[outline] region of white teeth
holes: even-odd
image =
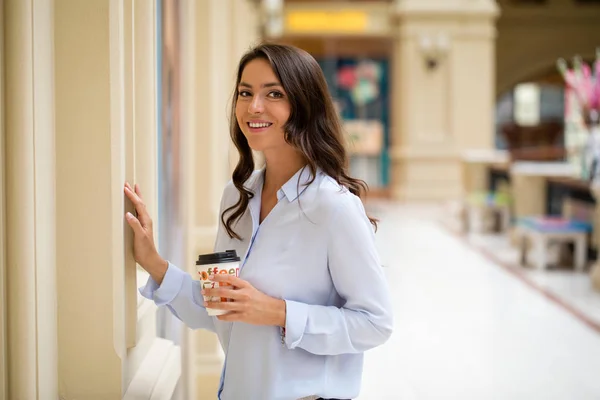
[[[262,128],[267,127],[271,125],[271,123],[256,123],[250,122],[249,125],[252,128]]]

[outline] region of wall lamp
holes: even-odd
[[[449,50],[450,46],[450,41],[447,35],[440,32],[438,35],[432,35],[424,34],[419,37],[419,48],[424,58],[426,68],[431,71],[435,70],[439,65],[442,59],[445,57]]]
[[[279,37],[283,35],[284,27],[283,13],[284,5],[284,0],[261,0],[261,7],[263,34],[268,37]]]

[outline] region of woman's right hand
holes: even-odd
[[[135,261],[146,270],[159,285],[161,283],[168,267],[168,262],[163,259],[159,254],[155,246],[152,225],[152,221],[143,201],[139,185],[135,184],[135,190],[126,182],[124,188],[124,192],[134,206],[137,217],[128,212],[125,217],[128,223],[133,230],[134,234],[134,240],[133,247]]]

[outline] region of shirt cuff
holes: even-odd
[[[181,289],[186,273],[169,262],[168,267],[162,282],[160,286],[150,277],[149,277],[145,286],[140,288],[139,291],[142,296],[146,298],[154,301],[157,306],[168,304],[178,295]]]
[[[286,304],[285,340],[285,344],[289,349],[293,349],[299,345],[303,337],[307,323],[308,317],[308,305],[303,303],[287,300],[285,300]]]

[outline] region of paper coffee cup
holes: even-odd
[[[196,267],[202,289],[208,289],[229,286],[229,284],[210,281],[208,277],[211,275],[224,274],[239,276],[239,267],[240,259],[235,250],[229,250],[222,252],[199,255],[196,263]],[[207,308],[208,315],[213,316],[226,314],[230,311]],[[204,296],[204,301],[228,301],[228,299],[208,296]]]

